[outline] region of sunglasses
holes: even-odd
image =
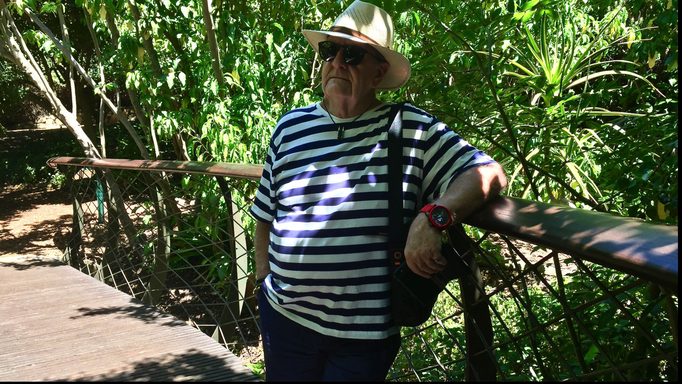
[[[374,57],[381,62],[386,60],[382,57],[379,57],[372,54],[366,50],[356,45],[342,45],[329,41],[323,41],[318,44],[320,57],[326,62],[330,62],[335,59],[340,49],[343,49],[343,58],[346,64],[352,66],[356,66],[362,62],[366,53]]]

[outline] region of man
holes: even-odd
[[[392,323],[390,308],[390,282],[387,259],[387,237],[379,235],[388,229],[387,158],[387,134],[391,106],[377,100],[376,91],[401,88],[410,78],[410,63],[404,56],[392,50],[393,26],[389,15],[373,5],[356,0],[335,22],[329,31],[303,31],[307,40],[325,62],[322,71],[323,100],[319,103],[291,111],[281,118],[273,134],[259,189],[251,213],[258,220],[255,237],[257,277],[262,288],[258,296],[267,380],[298,381],[383,381],[399,349],[400,343],[399,328]],[[404,143],[403,158],[405,210],[414,211],[435,204],[446,207],[456,223],[505,187],[506,177],[502,168],[488,156],[474,148],[433,117],[407,103],[402,110]],[[425,214],[418,214],[411,225],[405,252],[408,267],[426,279],[444,268],[446,261],[440,257],[441,232]]]

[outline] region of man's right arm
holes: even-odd
[[[270,232],[272,224],[257,220],[255,234],[255,239],[254,246],[255,244],[256,267],[256,279],[264,279],[271,273],[269,262],[268,252]]]

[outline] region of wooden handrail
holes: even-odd
[[[652,223],[632,218],[503,196],[498,196],[467,218],[465,223],[476,227],[519,239],[593,262],[655,282],[669,288],[677,295],[678,287],[678,227]],[[259,180],[262,172],[262,165],[185,161],[165,161],[58,157],[47,160],[49,166],[68,165],[85,167],[191,173]]]
[[[67,165],[97,168],[104,168],[126,170],[143,170],[199,174],[214,175],[247,179],[259,181],[261,177],[263,167],[259,165],[226,163],[189,161],[150,160],[111,159],[109,158],[102,159],[69,157],[56,157],[48,160],[47,164],[54,168],[60,165]]]
[[[498,196],[466,219],[464,223],[483,229],[509,236],[593,262],[655,282],[669,288],[676,294],[678,290],[678,227],[652,223],[632,218],[618,216],[611,214],[585,210],[503,196]]]

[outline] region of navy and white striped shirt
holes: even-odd
[[[387,248],[388,220],[387,135],[391,105],[383,104],[366,112],[356,121],[334,117],[335,125],[319,103],[291,111],[282,117],[274,131],[259,187],[251,213],[258,220],[272,224],[268,253],[272,272],[266,280],[266,295],[275,309],[295,322],[329,336],[358,339],[382,339],[398,332],[391,319]],[[405,216],[438,198],[460,174],[471,167],[494,162],[492,158],[473,147],[432,116],[407,103],[403,109],[403,191]],[[337,136],[338,123],[345,125],[345,136],[340,141]]]

